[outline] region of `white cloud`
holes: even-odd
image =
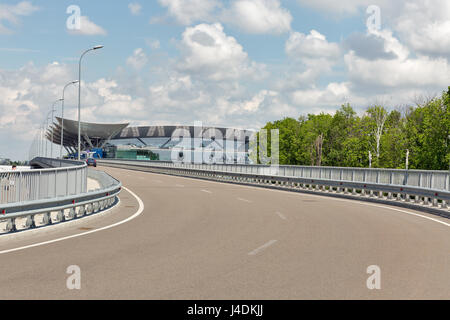
[[[183,25],[190,25],[195,22],[202,21],[211,21],[214,11],[221,6],[221,2],[217,0],[158,0],[161,5],[168,8],[168,14],[174,18],[179,23]]]
[[[308,106],[314,108],[321,107],[334,106],[338,106],[346,101],[350,94],[350,88],[349,90],[350,83],[335,83],[333,82],[328,84],[324,90],[318,88],[314,88],[303,90],[297,90],[292,93],[292,100],[295,105],[304,106]]]
[[[276,0],[237,0],[232,3],[230,8],[224,11],[222,18],[223,21],[236,26],[247,33],[262,34],[279,34],[290,31],[291,27],[292,16],[288,10],[281,7],[280,1]]]
[[[386,1],[374,0],[343,0],[339,1],[329,0],[296,0],[301,5],[313,8],[323,12],[328,12],[340,14],[354,14],[358,12],[361,8],[365,8],[370,5],[380,3],[380,2],[384,3]]]
[[[286,43],[285,48],[286,52],[291,58],[298,59],[336,59],[340,53],[340,49],[338,43],[332,43],[327,41],[326,37],[315,30],[311,30],[310,34],[306,35],[302,33],[296,32],[291,33],[289,38]]]
[[[148,39],[147,38],[146,43],[151,49],[160,49],[161,45],[161,44],[159,40],[154,40]]]
[[[256,34],[279,34],[287,32],[291,29],[292,16],[288,10],[282,7],[279,0],[235,0],[228,2],[230,6],[226,7],[221,1],[215,0],[159,0],[160,4],[168,9],[168,16],[173,17],[177,23],[188,26],[200,22],[218,22],[229,25],[232,25],[247,33]],[[153,17],[150,23],[159,23],[165,20],[161,17]]]
[[[28,16],[32,14],[39,9],[38,7],[33,5],[30,1],[22,1],[15,5],[0,4],[0,34],[7,34],[12,33],[12,30],[8,27],[4,25],[4,20],[10,24],[16,25],[20,23],[19,16]]]
[[[285,51],[288,56],[294,63],[284,74],[282,78],[276,81],[277,88],[281,90],[289,90],[297,88],[295,87],[311,88],[319,78],[332,72],[332,67],[340,62],[342,53],[339,44],[327,41],[326,37],[315,30],[311,30],[308,35],[297,32],[292,32],[285,44]]]
[[[383,30],[373,34],[384,40],[384,47],[386,52],[392,52],[396,55],[396,59],[384,59],[368,60],[362,57],[357,57],[353,51],[351,51],[345,55],[345,62],[347,66],[349,76],[354,82],[385,87],[407,86],[411,88],[432,87],[441,87],[445,88],[450,82],[450,65],[448,60],[444,58],[436,58],[424,56],[411,57],[410,51],[395,38],[390,30]]]
[[[126,62],[127,64],[128,65],[137,70],[139,70],[143,68],[148,62],[148,60],[147,56],[142,48],[137,48],[133,53],[133,55],[128,58]]]
[[[442,56],[450,57],[450,1],[446,0],[419,0],[399,1],[377,0],[344,0],[340,1],[328,0],[297,0],[300,5],[311,7],[319,12],[341,16],[360,14],[367,18],[366,10],[369,5],[379,5],[382,25],[390,25],[392,30],[398,34],[400,40],[419,53],[427,55]]]
[[[142,7],[139,3],[130,3],[128,6],[128,7],[130,11],[133,15],[139,15],[141,13]]]
[[[394,30],[398,32],[400,37],[413,49],[420,53],[435,55],[442,55],[450,57],[450,2],[447,0],[423,0],[419,1],[412,1],[405,4],[394,18]]]
[[[180,46],[182,53],[182,58],[178,65],[180,70],[189,73],[206,77],[211,80],[219,81],[228,79],[236,79],[254,75],[255,73],[262,72],[263,66],[250,61],[247,54],[234,37],[228,36],[224,33],[222,25],[218,23],[210,25],[208,24],[201,24],[194,27],[189,27],[184,31]]]
[[[89,20],[90,19],[86,16],[81,16],[80,25],[80,29],[69,30],[69,33],[79,35],[86,35],[90,36],[97,35],[105,35],[107,34],[106,30],[101,27],[97,25],[93,22]]]

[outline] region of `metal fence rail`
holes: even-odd
[[[78,162],[69,167],[35,170],[23,172],[6,172],[5,177],[10,181],[14,181],[14,187],[1,195],[12,196],[7,203],[0,203],[0,233],[6,233],[54,224],[83,217],[101,211],[114,205],[118,201],[117,197],[121,190],[121,183],[106,173],[90,169],[84,164]],[[100,189],[87,192],[87,177],[99,181]]]
[[[437,171],[416,171],[412,174],[405,170],[376,169],[299,167],[283,166],[279,170],[265,166],[243,165],[225,165],[185,164],[166,162],[123,160],[108,160],[97,161],[101,165],[136,170],[193,177],[273,188],[312,193],[323,193],[328,195],[397,205],[422,210],[450,218],[450,191],[445,190],[448,186],[448,173]]]
[[[278,169],[267,165],[218,164],[202,164],[178,163],[166,161],[126,160],[104,159],[100,161],[104,163],[115,161],[120,161],[121,163],[136,164],[136,163],[162,167],[220,171],[232,173],[244,173],[266,175],[273,175],[290,177],[336,180],[343,181],[401,185],[424,188],[450,191],[450,171],[409,170],[396,169],[360,168],[330,167],[294,166],[279,166]]]
[[[53,163],[58,165],[58,168],[39,169],[23,171],[4,171],[0,172],[0,205],[14,203],[61,197],[85,193],[87,190],[87,167],[85,163],[79,162],[62,162],[58,160]],[[49,158],[48,164],[52,163]]]

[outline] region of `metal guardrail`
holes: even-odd
[[[76,161],[68,161],[42,158],[38,158],[38,161],[49,166],[58,166],[55,168],[37,169],[24,171],[4,171],[0,172],[0,205],[32,201],[75,195],[87,192],[87,167],[85,163]]]
[[[120,182],[104,172],[88,169],[86,165],[78,163],[73,167],[68,167],[52,169],[33,170],[33,175],[27,177],[19,172],[11,172],[22,179],[22,184],[30,188],[28,193],[37,197],[43,193],[31,189],[36,186],[42,191],[42,186],[50,186],[50,191],[44,193],[48,197],[35,198],[29,197],[25,200],[17,201],[13,203],[0,204],[0,234],[49,225],[79,218],[99,212],[117,203],[117,197],[121,190],[122,186]],[[97,180],[100,185],[99,189],[87,192],[87,177]],[[76,177],[84,179],[82,184]],[[23,193],[22,197],[17,199],[23,199]],[[78,187],[70,184],[78,185]]]
[[[266,165],[221,164],[184,164],[167,161],[128,160],[110,159],[103,159],[100,161],[118,161],[130,163],[151,163],[152,165],[165,167],[176,168],[182,167],[187,169],[208,170],[221,171],[231,173],[241,173],[284,176],[303,178],[322,179],[355,182],[360,182],[381,184],[398,185],[450,191],[450,171],[413,170],[391,169],[365,168],[329,167],[295,166],[290,166],[282,165],[277,168],[278,172],[275,172],[273,167]]]
[[[276,171],[268,166],[187,164],[134,160],[120,160],[105,159],[97,161],[99,165],[177,175],[244,184],[309,193],[320,193],[333,196],[391,204],[417,209],[450,218],[450,191],[435,187],[448,187],[444,181],[449,173],[438,171],[414,171],[412,180],[411,173],[404,170],[379,169],[298,167],[282,166]],[[420,183],[420,187],[413,185]]]

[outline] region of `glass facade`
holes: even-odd
[[[104,146],[104,158],[148,160],[175,161],[182,161],[194,163],[250,163],[248,156],[248,145],[242,141],[222,140],[194,138],[139,138],[115,139],[111,140]]]

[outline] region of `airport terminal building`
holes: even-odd
[[[132,127],[128,123],[118,124],[105,124],[81,122],[80,124],[82,157],[91,156],[99,158],[175,161],[182,161],[194,163],[252,163],[249,159],[249,142],[255,131],[241,129],[178,125],[174,126],[146,126]],[[46,131],[46,138],[58,146],[61,142],[62,130],[64,126],[63,139],[63,145],[69,157],[77,157],[78,137],[78,122],[57,117],[57,122]]]

